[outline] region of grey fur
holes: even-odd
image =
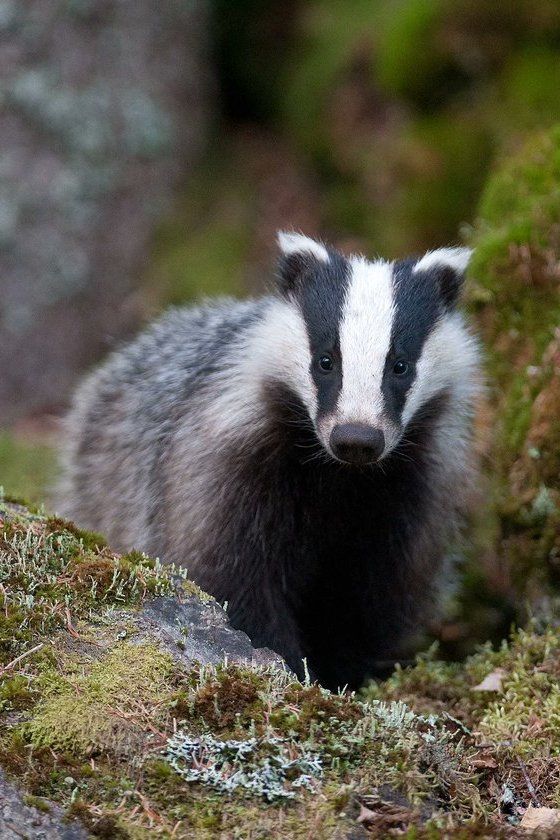
[[[187,489],[191,472],[168,458],[178,424],[192,424],[194,430],[200,404],[193,396],[211,401],[212,395],[228,377],[227,360],[220,357],[243,328],[256,319],[265,302],[224,300],[186,310],[172,310],[134,342],[112,355],[82,383],[75,396],[73,409],[66,419],[64,431],[65,446],[63,454],[64,477],[56,495],[57,506],[61,513],[88,528],[104,533],[117,551],[134,547],[184,563],[186,558],[182,541],[177,545],[172,535],[165,535],[162,522],[156,519],[168,473],[177,473]],[[162,552],[162,539],[168,544]]]
[[[438,393],[416,411],[410,423],[410,439],[369,474],[333,462],[319,444],[313,428],[315,406],[305,325],[295,300],[273,295],[244,302],[223,300],[193,308],[171,311],[129,346],[113,354],[79,389],[66,426],[65,478],[57,499],[58,511],[84,527],[103,532],[118,550],[138,549],[186,566],[191,576],[221,600],[229,600],[233,625],[245,630],[255,644],[274,648],[301,674],[301,657],[308,657],[312,671],[325,685],[358,684],[381,660],[395,656],[431,606],[445,551],[460,525],[477,474],[471,441],[473,404],[478,388],[477,349],[457,312],[446,316],[443,353],[453,360],[447,380],[443,369]],[[434,358],[439,353],[436,330],[427,351]],[[364,545],[372,541],[371,562]],[[311,450],[296,449],[304,440]]]

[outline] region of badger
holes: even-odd
[[[446,557],[463,524],[477,473],[473,439],[473,414],[480,381],[478,343],[457,308],[470,253],[466,248],[444,248],[395,262],[344,254],[299,232],[280,232],[277,279],[269,294],[253,300],[222,299],[170,311],[132,343],[117,351],[79,387],[66,427],[65,481],[59,500],[60,512],[85,527],[103,532],[119,551],[134,547],[187,568],[190,576],[221,603],[226,602],[230,623],[248,634],[254,646],[272,647],[300,677],[307,673],[327,688],[357,687],[397,658],[435,610]]]

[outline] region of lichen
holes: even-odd
[[[317,790],[316,780],[322,776],[321,756],[292,741],[274,736],[266,738],[248,738],[244,740],[222,740],[210,735],[194,737],[180,731],[168,739],[165,755],[171,767],[187,782],[195,782],[212,787],[223,793],[230,793],[240,789],[252,795],[260,796],[270,802],[283,799],[294,799],[300,789],[304,788],[312,792]]]

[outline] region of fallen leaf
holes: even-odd
[[[490,756],[479,756],[481,757],[472,758],[469,763],[473,768],[479,769],[496,769],[498,765],[495,759]]]
[[[520,823],[520,827],[527,830],[544,829],[560,826],[560,809],[543,807],[534,807],[530,805],[525,812]]]
[[[476,691],[503,692],[502,684],[506,671],[502,668],[497,668],[486,676],[478,685],[474,686],[471,690]]]

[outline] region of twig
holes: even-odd
[[[70,611],[67,606],[65,611],[67,622],[67,629],[70,634],[75,638],[80,639],[80,636],[73,626],[71,618]]]
[[[541,807],[541,804],[538,798],[534,787],[528,774],[524,763],[521,758],[517,757],[517,761],[522,772],[527,788],[535,806],[537,807]]]
[[[8,671],[13,669],[20,661],[38,651],[44,647],[44,643],[40,643],[21,654],[5,666],[0,669],[0,675],[2,675]]]

